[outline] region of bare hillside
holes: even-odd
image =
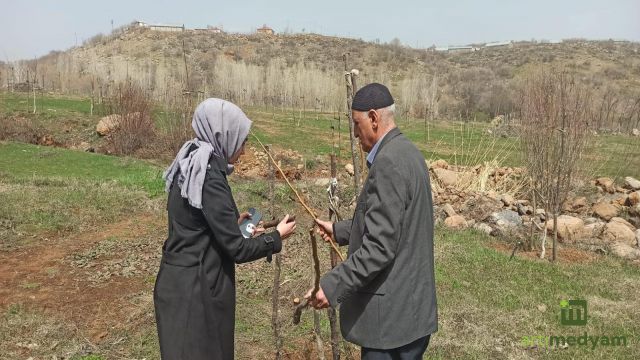
[[[113,85],[128,79],[140,83],[157,99],[166,99],[188,91],[199,96],[221,96],[246,105],[266,105],[335,111],[344,109],[343,53],[348,53],[348,68],[360,69],[359,84],[377,81],[391,85],[403,114],[415,117],[489,119],[501,114],[511,114],[517,111],[517,91],[521,77],[534,67],[560,66],[575,74],[577,80],[588,84],[598,94],[595,106],[603,109],[601,126],[615,128],[622,121],[637,126],[637,114],[640,109],[640,44],[627,42],[573,40],[556,43],[515,42],[503,47],[487,47],[475,45],[477,51],[456,53],[406,47],[399,44],[379,44],[353,39],[323,36],[314,34],[277,35],[217,34],[203,31],[163,32],[146,29],[128,29],[108,36],[98,35],[78,47],[62,52],[53,52],[35,61],[27,61],[4,66],[2,72],[4,86],[33,83],[46,90],[97,96],[108,94]]]

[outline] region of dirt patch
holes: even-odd
[[[83,254],[97,244],[115,237],[142,237],[155,227],[165,230],[160,217],[144,214],[109,225],[95,231],[45,241],[32,246],[8,252],[0,253],[0,306],[5,309],[12,304],[20,304],[28,308],[33,307],[58,315],[62,314],[65,319],[72,321],[86,331],[91,340],[97,342],[107,334],[107,330],[125,324],[128,316],[127,297],[151,287],[151,283],[140,276],[127,276],[121,273],[106,277],[101,283],[90,277],[103,268],[107,268],[117,258],[126,258],[127,254],[119,254],[117,248],[110,256],[98,257],[86,268],[76,266],[67,260],[77,254]],[[148,246],[150,252],[157,252],[163,239],[157,239],[157,246]],[[149,270],[157,265],[157,260],[149,258]]]
[[[327,177],[329,173],[327,169],[329,160],[329,156],[317,156],[312,159],[305,159],[299,152],[292,150],[275,147],[271,149],[271,154],[282,169],[286,176],[291,180],[313,179],[323,177]],[[258,148],[252,146],[247,148],[244,154],[235,166],[236,171],[238,176],[245,178],[261,178],[265,179],[269,177],[270,160],[265,152]],[[282,180],[282,176],[274,169],[276,178]]]

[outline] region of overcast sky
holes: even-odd
[[[385,42],[397,37],[405,44],[414,47],[457,45],[493,41],[543,39],[553,40],[574,37],[593,39],[623,39],[640,41],[640,0],[447,0],[396,0],[386,1],[334,0],[313,1],[287,0],[252,1],[232,0],[228,1],[182,0],[100,0],[0,0],[0,58],[6,61],[43,55],[52,50],[64,50],[98,33],[110,33],[113,23],[115,27],[137,20],[153,23],[183,24],[188,28],[216,25],[233,32],[249,32],[265,23],[277,31],[314,32],[328,35],[345,36]]]

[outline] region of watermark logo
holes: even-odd
[[[567,334],[559,335],[545,335],[523,336],[521,339],[521,345],[528,348],[532,347],[548,349],[549,348],[564,348],[576,346],[582,346],[587,347],[593,350],[600,346],[628,346],[628,340],[626,335],[610,336],[602,335],[594,336],[584,332],[580,335]],[[587,304],[587,300],[562,300],[560,303],[560,324],[570,326],[583,326],[587,324],[588,317]]]
[[[560,321],[562,325],[575,326],[582,326],[586,325],[588,316],[587,315],[587,304],[586,300],[563,300],[560,302],[561,312]]]

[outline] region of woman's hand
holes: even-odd
[[[287,214],[281,221],[277,226],[276,229],[279,232],[281,239],[285,239],[291,235],[295,230],[296,228],[296,224],[295,220],[289,221],[290,216]]]
[[[258,225],[254,230],[252,234],[252,236],[258,236],[262,234],[266,231],[263,225],[265,223],[262,221],[261,220],[258,224]]]

